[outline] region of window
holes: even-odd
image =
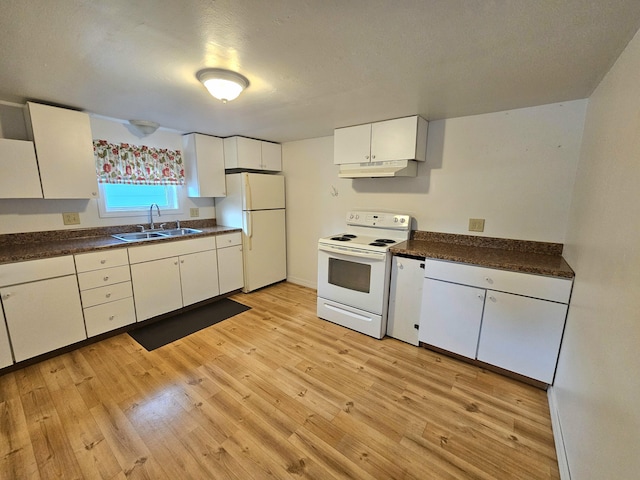
[[[113,184],[99,183],[100,195],[98,203],[100,217],[138,216],[148,213],[151,204],[157,204],[163,213],[182,213],[179,200],[181,186],[173,185],[146,185],[124,184]]]

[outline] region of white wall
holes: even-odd
[[[470,234],[467,230],[469,218],[486,218],[484,236],[556,242],[563,242],[581,143],[587,100],[574,101],[515,110],[430,122],[428,136],[427,161],[420,164],[417,178],[363,179],[338,179],[338,166],[333,165],[333,136],[287,143],[283,145],[284,172],[287,180],[288,280],[315,288],[317,280],[316,249],[318,238],[344,231],[346,211],[358,208],[393,211],[410,214],[415,220],[413,229],[451,233]]]
[[[136,224],[149,222],[147,216],[132,217],[100,218],[98,213],[97,200],[55,200],[33,199],[0,199],[0,234],[39,231],[84,228],[104,226]],[[92,134],[95,139],[104,139],[114,142],[121,142],[154,147],[182,150],[182,137],[179,133],[161,130],[143,138],[138,137],[131,132],[129,124],[115,120],[96,117],[91,117]],[[183,214],[163,215],[162,221],[189,220],[189,208],[199,207],[199,218],[215,218],[215,211],[212,198],[193,199],[186,197],[186,188],[184,188],[179,201],[184,208]],[[67,226],[63,225],[62,216],[63,212],[80,212],[81,225]]]
[[[589,100],[582,150],[570,213],[565,252],[565,257],[577,273],[554,387],[551,393],[555,398],[571,473],[573,480],[639,478],[640,474],[640,313],[640,81],[640,33],[636,35]]]

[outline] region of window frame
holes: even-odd
[[[104,189],[105,183],[98,183],[99,195],[97,201],[99,218],[137,217],[145,215],[148,215],[150,205],[142,209],[138,208],[110,210],[108,210],[105,201],[106,194]],[[173,189],[173,195],[175,198],[176,208],[159,207],[163,214],[180,214],[184,213],[184,202],[182,201],[184,185],[163,185],[163,187]],[[143,185],[137,185],[142,187]]]

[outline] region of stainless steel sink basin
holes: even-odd
[[[189,228],[176,228],[176,229],[142,232],[134,232],[117,234],[113,234],[112,237],[127,242],[143,241],[163,238],[181,236],[202,233],[202,230],[200,230]]]
[[[202,230],[200,230],[189,228],[176,228],[178,229],[164,230],[157,232],[162,235],[167,236],[179,236],[195,234],[202,233]]]
[[[158,232],[132,232],[130,233],[115,234],[111,236],[123,241],[129,242],[147,240],[162,238],[167,237]]]

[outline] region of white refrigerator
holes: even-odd
[[[285,197],[284,176],[280,175],[242,172],[226,175],[226,197],[216,198],[215,202],[217,225],[242,228],[243,236],[244,292],[249,292],[277,282],[286,279],[286,242],[285,219]]]

